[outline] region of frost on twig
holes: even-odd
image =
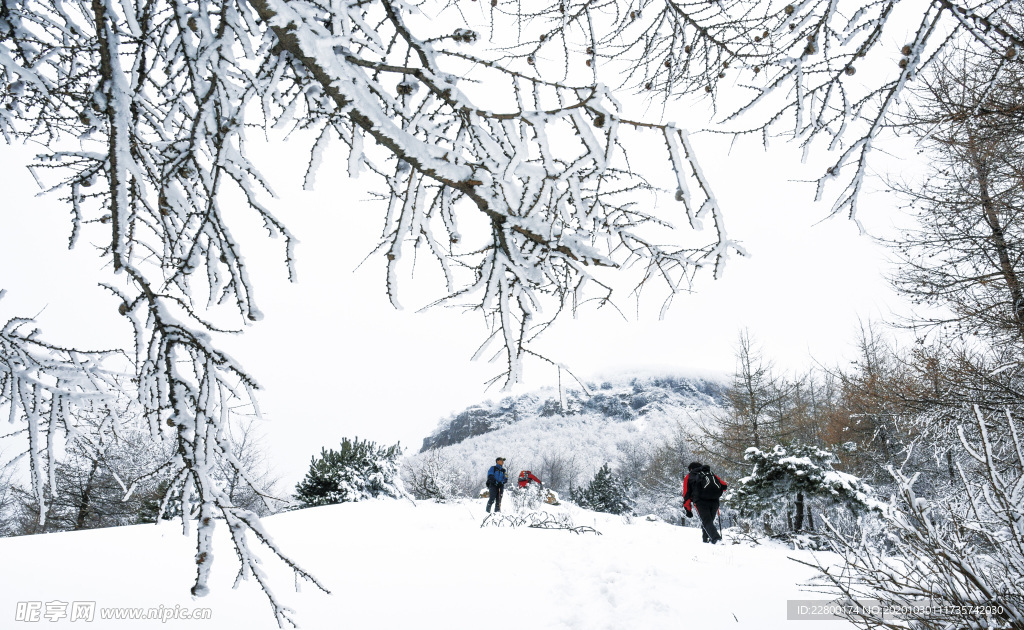
[[[282,604],[273,591],[258,559],[249,548],[247,533],[251,533],[264,546],[291,568],[295,574],[328,593],[327,588],[287,556],[273,541],[255,513],[234,505],[218,478],[218,467],[225,464],[244,478],[251,488],[257,485],[245,477],[249,473],[235,455],[227,432],[235,406],[253,405],[251,397],[257,385],[231,358],[212,346],[208,337],[194,332],[182,324],[156,298],[149,310],[151,335],[139,360],[139,397],[145,404],[145,416],[154,434],[174,442],[174,455],[171,473],[176,482],[167,492],[165,503],[173,490],[181,487],[182,523],[187,534],[194,515],[197,520],[196,580],[192,588],[193,595],[202,596],[209,592],[208,581],[214,557],[212,534],[217,520],[222,520],[228,528],[240,566],[236,584],[253,577],[266,594],[276,619],[281,627],[286,622],[294,626],[291,610]]]
[[[878,600],[881,605],[874,610],[907,610],[913,612],[897,617],[851,607],[844,614],[860,627],[905,628],[908,622],[923,628],[971,627],[1024,627],[1024,610],[1019,599],[1024,571],[1024,444],[1019,421],[1008,412],[985,411],[977,405],[958,431],[964,457],[956,465],[961,490],[947,501],[937,501],[914,490],[920,473],[908,476],[901,471],[889,468],[897,484],[898,494],[883,512],[886,535],[882,549],[865,538],[843,536],[832,527],[830,539],[835,550],[843,556],[843,566],[838,572],[818,566],[834,591],[848,600]],[[998,425],[1006,428],[1005,434],[996,436],[991,430]]]
[[[817,176],[817,199],[833,185],[831,213],[844,213],[854,219],[872,153],[880,137],[898,116],[900,103],[911,98],[905,88],[955,44],[982,64],[1001,59],[1017,63],[1024,44],[1019,15],[1014,4],[991,0],[964,3],[947,0],[917,3],[853,0],[779,0],[771,2],[744,0],[671,0],[655,3],[639,0],[625,3],[575,0],[523,11],[525,16],[544,25],[542,39],[511,48],[508,57],[562,58],[563,32],[574,30],[588,35],[587,52],[605,67],[624,70],[622,85],[669,100],[687,96],[705,98],[718,115],[708,128],[715,133],[759,138],[766,147],[771,138],[781,136],[801,146],[806,159],[817,146],[816,161],[825,164]],[[587,28],[595,19],[607,28]],[[566,72],[575,60],[566,55]]]
[[[599,531],[592,527],[583,525],[575,525],[567,513],[555,514],[544,511],[530,511],[520,514],[508,514],[498,513],[488,514],[481,523],[481,528],[488,527],[507,527],[512,528],[525,527],[539,529],[566,530],[577,534],[590,533],[601,535]]]
[[[364,168],[379,176],[386,188],[379,198],[387,207],[383,236],[374,252],[386,257],[388,296],[397,308],[399,267],[411,247],[435,257],[447,280],[448,294],[435,304],[457,305],[482,312],[492,331],[479,356],[491,341],[500,343],[507,368],[503,376],[507,387],[520,381],[527,341],[547,324],[542,315],[575,309],[583,299],[585,285],[595,286],[602,303],[611,292],[601,272],[642,262],[649,270],[644,277],[665,278],[670,295],[688,288],[694,271],[712,261],[716,266],[736,245],[726,237],[721,217],[717,212],[710,246],[673,248],[652,241],[645,228],[667,223],[640,208],[637,198],[655,186],[630,167],[623,138],[637,128],[675,133],[669,126],[632,121],[624,116],[610,90],[600,83],[574,85],[515,71],[452,45],[477,41],[472,32],[460,28],[450,38],[417,36],[417,27],[400,5],[386,2],[355,6],[336,18],[350,27],[339,29],[304,18],[303,3],[255,0],[250,4],[271,28],[287,56],[272,95],[281,104],[304,98],[310,113],[300,122],[323,134],[337,135],[350,149],[351,174]],[[503,104],[482,106],[479,91],[457,79],[463,69],[507,96]],[[480,212],[490,227],[483,239],[460,231],[460,217],[470,212]],[[672,163],[682,179],[692,175],[680,172],[681,160]],[[372,139],[381,151],[366,148],[366,137]],[[706,179],[698,183],[712,201]],[[683,159],[696,163],[689,150]]]
[[[54,473],[55,449],[63,446],[65,440],[81,439],[87,441],[95,435],[108,433],[114,430],[111,411],[115,408],[115,398],[120,388],[119,373],[109,366],[116,352],[86,352],[52,345],[41,339],[39,331],[31,319],[11,318],[0,329],[0,408],[9,427],[4,433],[10,436],[26,435],[26,449],[14,460],[26,458],[29,466],[31,492],[39,509],[39,525],[45,525],[48,498],[57,491]],[[87,434],[84,424],[89,421],[93,422]]]

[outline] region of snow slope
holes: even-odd
[[[297,561],[332,590],[329,596],[306,584],[296,593],[289,570],[263,552],[275,593],[295,610],[299,626],[310,629],[405,630],[472,630],[489,627],[530,630],[612,630],[674,628],[779,628],[844,630],[846,622],[785,621],[786,600],[817,597],[800,589],[815,572],[787,557],[810,558],[807,552],[736,545],[702,545],[696,529],[590,512],[569,506],[550,509],[568,511],[574,522],[598,529],[602,536],[553,530],[481,528],[483,501],[444,505],[428,502],[383,500],[312,508],[265,518],[266,529]],[[194,599],[187,592],[195,573],[194,542],[182,536],[179,523],[0,539],[0,628],[214,628],[256,630],[276,627],[264,595],[253,581],[230,590],[237,566],[222,527],[218,528],[210,596]],[[17,601],[67,602],[96,601],[95,621],[14,622]],[[210,607],[210,620],[129,621],[100,619],[99,607],[130,606],[172,608]]]
[[[430,502],[381,500],[308,509],[265,518],[265,525],[278,544],[333,591],[328,596],[306,583],[297,594],[288,568],[262,553],[275,584],[274,593],[294,610],[299,626],[310,629],[405,630],[475,630],[487,627],[521,630],[615,630],[753,628],[763,629],[842,630],[850,626],[840,621],[786,621],[786,600],[821,598],[800,588],[813,577],[814,571],[787,558],[810,559],[809,553],[778,548],[701,544],[699,530],[590,512],[567,506],[549,509],[568,511],[575,524],[595,527],[602,535],[524,528],[479,527],[485,515],[482,500],[443,505]],[[180,524],[160,524],[0,539],[0,628],[204,628],[257,630],[276,627],[265,597],[253,581],[231,590],[237,565],[223,527],[218,527],[210,596],[193,600],[188,592],[194,572],[194,542],[181,535]],[[95,621],[15,621],[17,601],[96,601]],[[210,620],[101,620],[100,607],[160,607],[211,608]]]

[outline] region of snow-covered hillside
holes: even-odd
[[[640,443],[655,445],[669,440],[674,433],[689,428],[693,416],[721,408],[724,384],[707,378],[675,376],[628,376],[588,384],[589,396],[575,388],[560,392],[551,388],[477,405],[442,420],[437,429],[425,439],[420,453],[407,458],[414,466],[430,448],[442,451],[468,471],[476,472],[482,485],[485,472],[497,456],[506,457],[506,466],[514,473],[520,469],[543,470],[545,462],[553,459],[572,460],[581,480],[588,480],[604,462],[616,462],[626,445]]]
[[[485,514],[480,500],[448,504],[399,500],[380,500],[307,509],[269,517],[263,521],[276,542],[331,590],[330,596],[307,584],[296,594],[290,571],[279,562],[266,560],[276,595],[293,608],[300,627],[317,630],[475,630],[486,628],[545,630],[642,630],[690,628],[816,629],[841,630],[849,626],[837,621],[786,621],[786,600],[821,598],[800,588],[815,572],[789,558],[810,559],[809,553],[778,548],[701,544],[699,530],[584,511],[570,506],[548,509],[565,511],[576,524],[594,527],[603,535],[544,529],[480,527]],[[223,526],[217,526],[211,594],[196,600],[187,594],[194,574],[194,541],[181,535],[180,524],[167,523],[0,539],[4,571],[0,580],[0,627],[120,629],[153,628],[206,628],[252,630],[276,628],[265,599],[255,582],[231,589],[237,566]],[[102,620],[103,610],[118,607],[176,609],[209,608],[209,620]],[[95,602],[94,622],[58,620],[15,621],[19,602],[38,602],[42,611],[68,609],[76,602]]]

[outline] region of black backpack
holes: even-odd
[[[694,472],[692,482],[694,486],[692,493],[694,499],[706,501],[709,500],[718,500],[723,495],[726,485],[719,481],[709,468],[706,467],[702,469]]]

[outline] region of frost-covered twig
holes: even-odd
[[[16,425],[24,425],[28,440],[24,451],[29,463],[31,489],[39,510],[39,525],[45,525],[47,497],[57,493],[54,474],[55,446],[60,445],[65,437],[78,435],[83,418],[92,415],[103,417],[109,415],[120,387],[118,380],[120,373],[112,365],[118,353],[111,351],[81,351],[44,342],[31,319],[11,318],[0,329],[0,409],[13,430]]]
[[[985,426],[992,421],[976,406],[972,418],[979,437],[970,439],[961,427],[961,443],[973,463],[970,474],[960,470],[965,491],[942,503],[918,495],[913,486],[919,477],[890,469],[900,491],[895,503],[885,511],[883,523],[889,552],[865,539],[849,538],[830,527],[834,550],[841,554],[845,565],[839,573],[822,571],[838,593],[853,600],[873,599],[892,610],[899,607],[915,612],[901,618],[874,614],[866,609],[846,616],[860,627],[905,628],[908,618],[923,628],[963,628],[1024,627],[1024,613],[1019,596],[1024,580],[1024,546],[1021,531],[1024,515],[1024,460],[1016,447],[1020,422],[1007,413],[1013,447],[1000,456]],[[920,608],[923,599],[933,607]]]
[[[567,530],[577,534],[590,533],[601,535],[600,531],[588,526],[578,526],[574,524],[568,514],[555,514],[545,511],[529,511],[521,514],[510,514],[498,513],[488,514],[481,523],[481,527],[509,527],[513,528],[524,527],[543,529]]]

